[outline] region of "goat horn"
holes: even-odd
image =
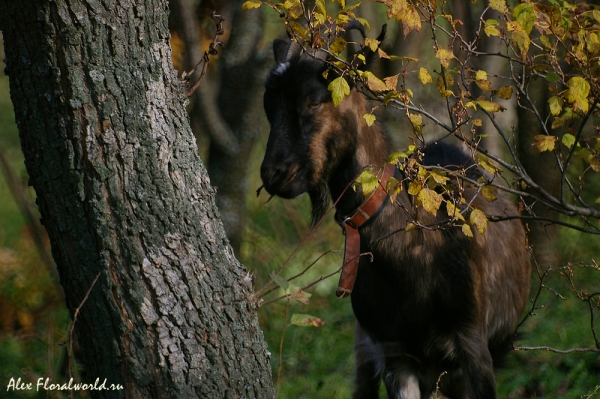
[[[283,58],[283,62],[288,62],[295,57],[300,54],[302,47],[298,42],[290,42],[285,52],[285,54]]]
[[[352,20],[352,21],[345,25],[344,29],[347,31],[355,29],[359,31],[364,39],[366,36],[365,29],[363,24],[356,20]]]

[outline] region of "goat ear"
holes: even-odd
[[[277,39],[273,42],[273,48],[275,60],[277,64],[284,62],[284,60],[287,48],[289,44],[289,42],[285,40]]]

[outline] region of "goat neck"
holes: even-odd
[[[339,106],[349,108],[344,114],[348,119],[353,119],[351,124],[353,131],[349,132],[353,138],[353,146],[331,175],[328,184],[333,201],[340,199],[336,206],[338,213],[342,215],[348,215],[358,208],[365,198],[361,190],[355,191],[348,187],[360,173],[369,167],[374,167],[373,171],[377,174],[383,169],[389,150],[389,139],[377,123],[368,126],[363,116],[367,113],[367,102],[363,94],[354,89],[349,97],[345,98]]]

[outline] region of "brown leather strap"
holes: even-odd
[[[350,217],[343,221],[342,225],[345,233],[345,248],[344,261],[336,295],[341,298],[347,297],[351,294],[356,278],[360,255],[360,236],[358,228],[369,220],[381,208],[388,196],[386,190],[388,179],[393,176],[396,170],[396,166],[392,164],[388,164],[384,169],[383,175],[377,188]]]

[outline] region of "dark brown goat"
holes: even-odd
[[[519,221],[491,223],[483,235],[475,231],[473,239],[466,237],[459,228],[437,229],[418,229],[397,234],[389,233],[403,229],[414,216],[424,225],[445,219],[441,213],[435,218],[420,208],[412,216],[406,211],[413,208],[404,189],[393,204],[388,201],[381,213],[360,229],[361,252],[372,252],[373,260],[362,256],[351,298],[353,309],[358,322],[355,347],[357,364],[355,398],[377,398],[380,384],[383,379],[389,398],[416,399],[430,397],[441,374],[448,371],[441,379],[441,391],[449,398],[492,399],[497,397],[493,367],[496,357],[509,349],[512,336],[527,300],[530,268],[524,230]],[[369,165],[384,165],[389,151],[388,139],[377,125],[368,126],[362,116],[368,112],[365,97],[355,89],[335,108],[324,76],[325,62],[300,51],[300,46],[278,41],[273,44],[277,63],[267,80],[264,104],[271,129],[261,173],[265,189],[271,194],[290,199],[308,191],[312,204],[314,222],[324,214],[330,197],[337,199],[352,180]],[[424,164],[474,166],[467,156],[455,147],[439,144],[425,149]],[[338,220],[353,213],[365,199],[362,193],[347,189],[336,206]],[[487,214],[517,214],[515,207],[501,196],[493,203],[475,198],[472,204]]]

